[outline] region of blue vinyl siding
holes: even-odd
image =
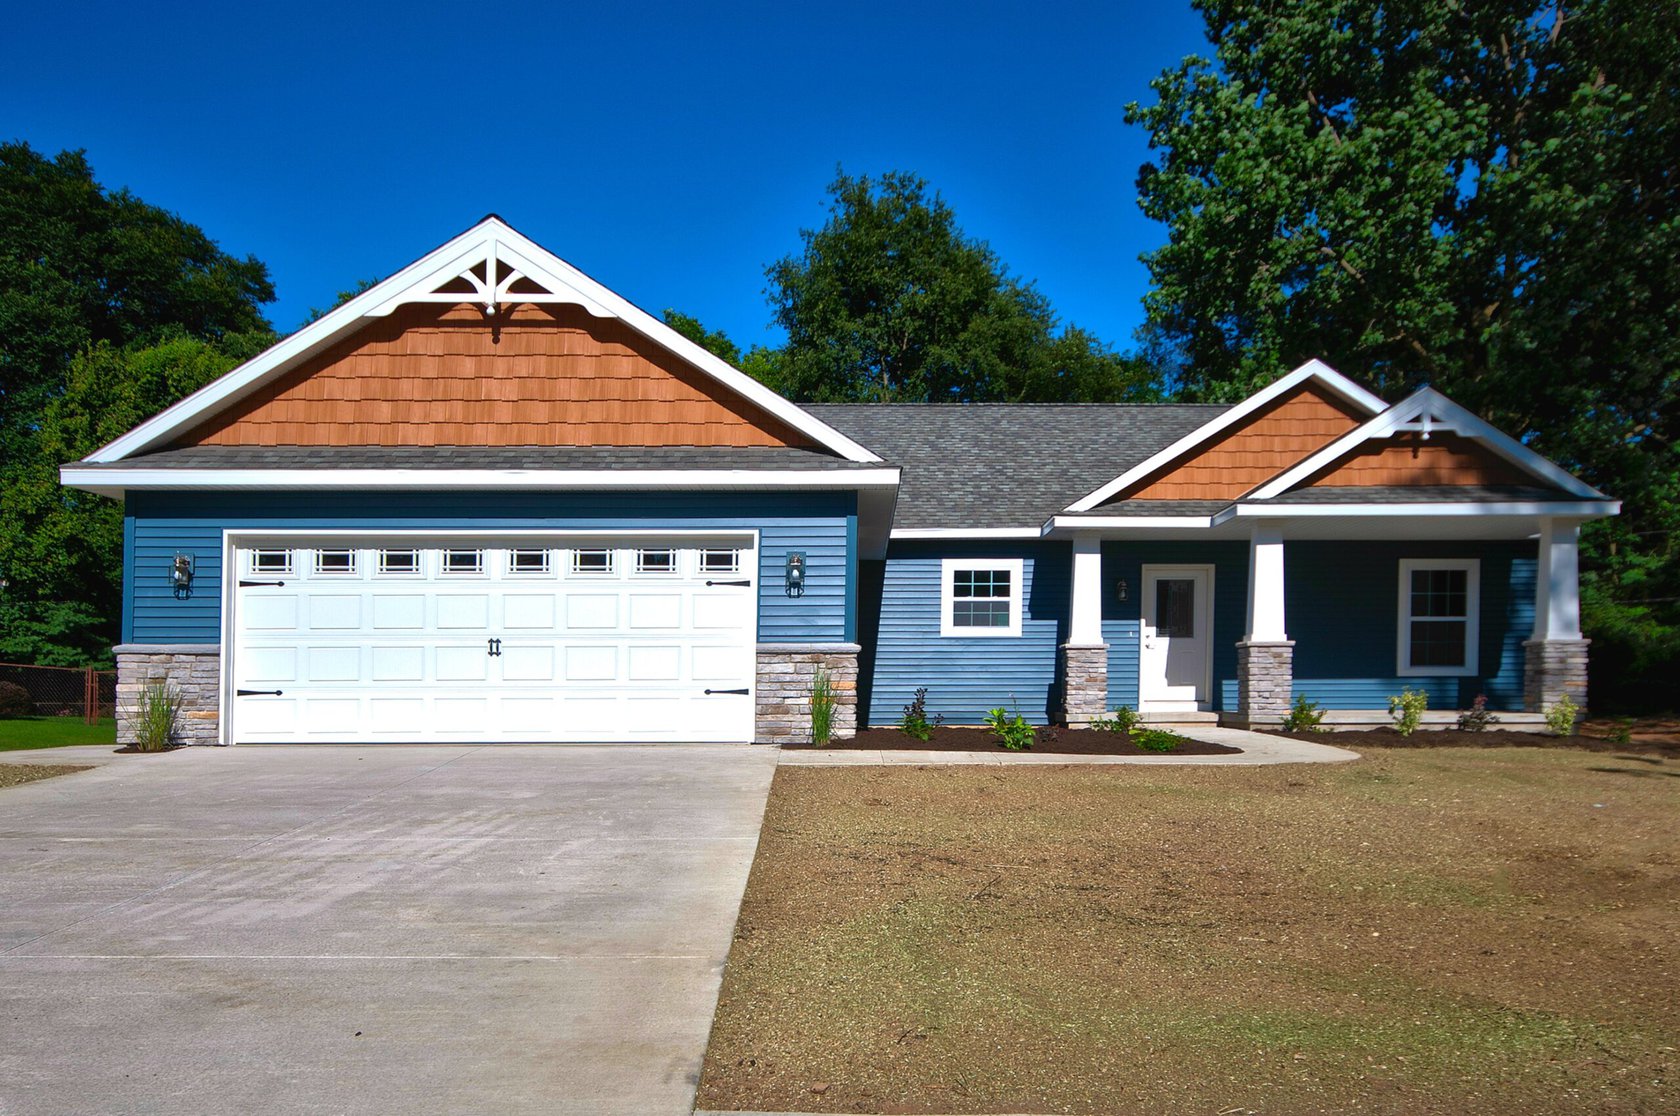
[[[1493,709],[1521,709],[1525,642],[1533,632],[1536,550],[1534,542],[1415,543],[1393,542],[1286,542],[1286,627],[1294,642],[1294,692],[1331,709],[1385,709],[1388,697],[1408,688],[1425,690],[1434,709],[1467,708],[1478,694],[1486,694]],[[1479,558],[1480,564],[1478,677],[1400,677],[1397,672],[1399,563],[1402,558]]]
[[[872,657],[866,653],[868,707],[865,713],[870,725],[894,724],[918,686],[928,686],[927,710],[953,724],[978,724],[992,706],[1018,707],[1023,716],[1036,724],[1048,723],[1050,710],[1057,705],[1057,654],[1066,632],[1072,551],[1067,543],[904,542],[891,544],[882,572],[877,635]],[[962,638],[941,636],[942,559],[949,557],[982,559],[1023,558],[1023,624],[1019,637]]]
[[[1123,704],[1137,709],[1142,595],[1142,569],[1143,565],[1192,564],[1214,566],[1213,592],[1212,709],[1225,710],[1235,709],[1236,645],[1246,626],[1248,546],[1246,542],[1123,542],[1104,542],[1102,552],[1103,637],[1109,648],[1109,704],[1111,709]],[[1118,600],[1118,582],[1123,579],[1128,583],[1128,601]]]
[[[856,498],[849,492],[759,493],[666,492],[552,493],[464,492],[430,493],[277,492],[267,493],[131,493],[127,500],[123,641],[143,643],[217,643],[220,639],[223,529],[463,529],[492,531],[508,529],[753,529],[760,537],[759,640],[765,642],[846,641],[855,627]],[[176,551],[194,555],[195,577],[191,599],[176,600],[169,581],[169,560]],[[783,592],[785,556],[796,549],[807,552],[806,593],[791,599]]]

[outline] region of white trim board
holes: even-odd
[[[1341,437],[1252,491],[1245,499],[1268,499],[1284,494],[1335,463],[1368,441],[1387,438],[1404,430],[1419,430],[1426,439],[1433,430],[1458,434],[1489,449],[1528,474],[1583,500],[1606,501],[1605,495],[1435,390],[1425,386],[1358,428]]]
[[[579,305],[594,316],[616,318],[768,414],[850,461],[875,462],[882,460],[866,448],[798,407],[589,277],[492,215],[245,363],[89,455],[85,460],[105,464],[137,455],[169,441],[336,343],[367,319],[385,316],[406,301],[475,302],[478,295],[435,296],[435,288],[483,261],[493,269],[496,259],[512,263],[549,293],[529,296],[498,289],[490,294],[511,304],[522,302],[564,302]]]
[[[1311,380],[1369,415],[1377,415],[1386,407],[1382,400],[1320,361],[1314,358],[1106,484],[1069,505],[1065,510],[1069,512],[1086,512],[1092,510],[1133,484],[1188,454],[1192,450],[1239,423],[1283,395]]]

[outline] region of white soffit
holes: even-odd
[[[86,457],[90,463],[109,463],[145,452],[177,436],[336,343],[371,318],[384,317],[408,303],[476,303],[486,308],[487,319],[521,302],[577,304],[596,317],[618,319],[775,418],[849,461],[877,462],[879,457],[608,289],[491,215],[456,237],[201,389]]]
[[[1088,512],[1162,468],[1182,458],[1217,435],[1233,427],[1282,396],[1311,381],[1371,416],[1382,412],[1385,406],[1382,400],[1318,359],[1312,359],[1111,481],[1067,507],[1067,512]]]

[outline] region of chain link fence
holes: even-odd
[[[76,716],[93,725],[102,717],[114,717],[116,702],[116,671],[102,671],[91,668],[68,668],[0,663],[0,684],[10,683],[21,688],[27,695],[31,716]]]

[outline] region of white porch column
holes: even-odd
[[[1233,719],[1242,724],[1269,726],[1280,724],[1291,706],[1293,681],[1293,643],[1287,638],[1285,622],[1285,557],[1281,524],[1257,522],[1250,537],[1246,632],[1237,645],[1238,706]]]
[[[1101,541],[1096,535],[1082,534],[1073,538],[1072,571],[1067,642],[1061,646],[1061,672],[1064,718],[1070,727],[1084,727],[1107,712],[1107,649],[1102,632],[1103,605]]]
[[[1535,598],[1535,617],[1531,640],[1525,641],[1524,709],[1542,713],[1566,696],[1584,710],[1587,700],[1588,642],[1580,636],[1578,519],[1545,517],[1540,520]]]

